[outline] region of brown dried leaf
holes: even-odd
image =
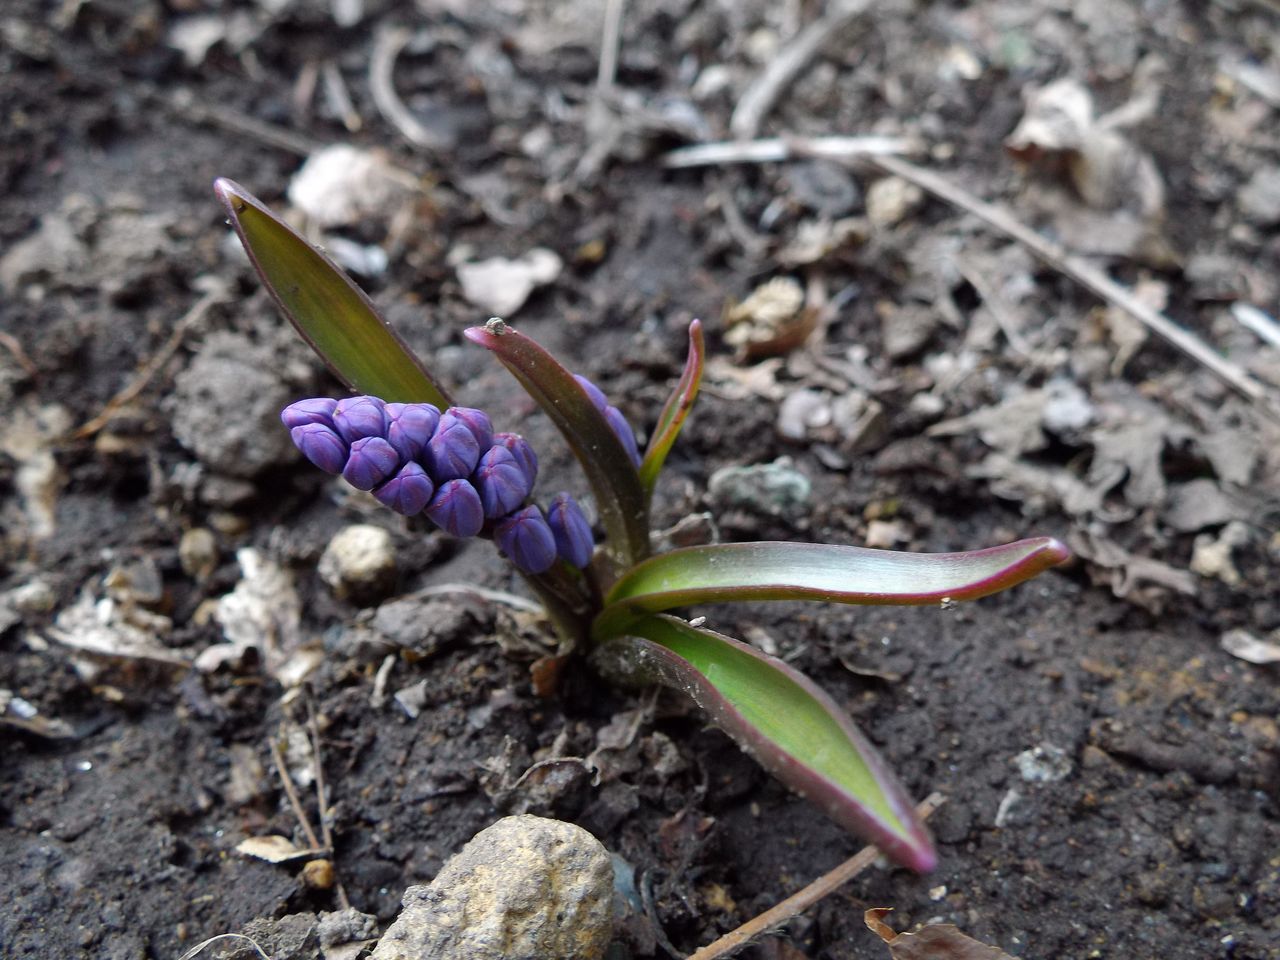
[[[864,923],[887,944],[892,960],[1013,960],[1010,956],[999,949],[972,939],[950,924],[928,924],[915,933],[897,933],[882,920],[893,908],[873,908],[864,913]]]
[[[818,309],[805,305],[806,297],[803,287],[793,278],[777,277],[758,287],[742,302],[728,307],[724,313],[725,341],[736,348],[739,360],[784,354],[803,344],[816,326]]]

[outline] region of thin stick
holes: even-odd
[[[254,951],[264,960],[271,960],[259,944],[249,936],[237,933],[224,933],[207,939],[196,945],[181,956],[178,960],[191,960],[203,951],[207,947],[221,940],[228,939],[233,939],[247,941]]]
[[[992,227],[1021,243],[1045,263],[1074,280],[1102,299],[1129,313],[1154,332],[1204,366],[1229,386],[1251,400],[1266,406],[1269,399],[1267,389],[1238,365],[1222,357],[1201,340],[1140,300],[1129,290],[1083,259],[1074,255],[1017,221],[1005,211],[976,197],[935,173],[894,157],[880,155],[867,157],[867,161],[887,172],[910,182],[983,220]]]
[[[863,13],[871,0],[846,0],[803,29],[782,48],[761,74],[756,77],[741,96],[730,119],[730,130],[739,140],[748,140],[755,137],[763,121],[783,92],[803,73],[830,38]]]
[[[369,78],[371,96],[380,113],[408,140],[415,145],[430,150],[439,150],[446,145],[441,136],[417,120],[404,104],[395,90],[393,77],[396,60],[411,38],[410,30],[402,28],[391,28],[378,31],[370,61]]]
[[[877,155],[919,153],[924,145],[916,138],[867,135],[859,136],[784,137],[758,139],[744,142],[728,141],[695,144],[671,150],[660,158],[661,165],[669,170],[702,166],[747,163],[779,162],[794,158],[829,159],[844,160]]]
[[[0,330],[0,345],[6,349],[27,375],[34,378],[38,375],[39,371],[35,364],[26,353],[18,339],[7,332]]]
[[[309,695],[306,699],[308,712],[308,725],[312,742],[315,781],[319,808],[318,814],[324,844],[328,851],[331,863],[335,857],[335,850],[332,834],[327,815],[328,807],[323,768],[320,733],[312,700]],[[350,902],[335,868],[335,887],[341,909],[345,910],[350,907]]]
[[[351,98],[345,82],[337,65],[333,60],[324,60],[320,67],[320,77],[326,97],[330,106],[340,117],[346,129],[353,134],[363,128],[363,121]]]
[[[76,430],[72,436],[77,439],[84,439],[95,434],[107,424],[116,411],[139,395],[176,352],[190,329],[202,320],[213,306],[230,301],[230,293],[224,284],[219,283],[216,288],[209,290],[175,324],[166,342],[135,376],[132,381],[110,399],[99,413]]]
[[[1230,312],[1233,318],[1260,338],[1272,346],[1280,348],[1280,325],[1263,311],[1249,304],[1238,301],[1232,305]]]
[[[284,789],[296,816],[306,834],[310,849],[321,849],[320,842],[311,826],[292,782],[279,746],[275,739],[271,738],[268,743]]]
[[[542,605],[527,598],[511,593],[478,586],[460,583],[446,583],[424,588],[416,592],[416,596],[427,596],[457,594],[471,595],[490,602],[502,604],[521,611],[533,613],[543,613],[544,609]]]
[[[873,864],[880,855],[878,848],[868,846],[843,863],[782,902],[689,956],[688,960],[717,960],[728,956],[747,945],[751,940],[780,926],[820,901]],[[916,813],[922,819],[928,819],[946,800],[942,794],[934,792],[916,807]]]
[[[597,95],[603,95],[612,89],[615,83],[619,53],[622,18],[625,0],[606,0],[601,51],[597,79]]]
[[[181,89],[169,94],[143,88],[145,97],[160,104],[176,117],[190,122],[212,126],[253,139],[272,147],[304,157],[320,149],[325,144],[275,125],[264,122],[221,106],[200,103],[189,89]]]

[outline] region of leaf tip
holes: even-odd
[[[233,214],[237,213],[247,205],[248,192],[235,181],[225,177],[219,177],[214,180],[213,187],[215,193]]]
[[[1063,543],[1054,537],[1045,537],[1042,542],[1039,552],[1050,566],[1061,564],[1072,558],[1072,551]]]

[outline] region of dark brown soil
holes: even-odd
[[[337,29],[325,4],[215,5],[258,26],[241,51],[224,41],[193,66],[165,41],[198,4],[17,1],[0,11],[0,257],[59,215],[79,233],[71,252],[15,274],[0,304],[0,400],[18,421],[37,411],[53,421],[53,530],[37,530],[23,479],[35,461],[13,426],[0,442],[0,687],[38,711],[0,726],[0,956],[174,960],[198,941],[260,917],[336,908],[335,890],[307,888],[296,864],[274,865],[235,852],[244,837],[280,833],[306,844],[272,767],[268,742],[315,711],[322,737],[338,876],[353,906],[390,921],[406,885],[424,882],[472,835],[508,810],[527,809],[580,823],[637,870],[661,931],[681,956],[767,908],[861,846],[762,772],[679,698],[612,691],[575,662],[552,698],[534,696],[529,668],[542,637],[503,608],[452,595],[432,599],[443,626],[426,647],[393,658],[385,699],[374,702],[375,674],[391,646],[368,638],[367,612],[332,595],[315,568],[329,537],[353,521],[385,526],[401,551],[396,597],[448,582],[521,589],[487,544],[458,545],[334,491],[298,463],[225,484],[174,437],[175,381],[211,337],[228,332],[273,353],[292,395],[336,389],[287,332],[232,247],[209,185],[228,175],[277,206],[303,157],[232,127],[234,117],[288,131],[303,142],[378,146],[428,185],[385,275],[369,284],[378,303],[463,397],[536,440],[546,475],[577,491],[582,485],[551,431],[495,365],[459,333],[485,315],[464,299],[445,254],[467,243],[477,259],[550,246],[568,264],[560,280],[535,295],[511,321],[596,380],[647,431],[679,369],[688,319],[709,319],[713,354],[732,365],[718,322],[724,303],[787,271],[774,256],[803,218],[803,194],[788,164],[664,172],[656,160],[681,130],[635,119],[597,175],[576,181],[599,34],[547,12],[570,4],[369,3],[362,23]],[[1263,636],[1280,626],[1275,589],[1277,458],[1264,450],[1234,491],[1252,504],[1234,560],[1238,582],[1191,574],[1189,593],[1150,583],[1118,597],[1103,562],[1077,562],[1007,594],[946,610],[767,605],[710,610],[722,631],[769,643],[846,705],[919,798],[938,790],[949,799],[933,820],[942,866],[926,878],[880,865],[842,889],[750,957],[881,958],[886,949],[862,924],[866,906],[893,906],[895,928],[936,919],[1020,957],[1280,958],[1280,770],[1277,669],[1234,658],[1218,642],[1232,628]],[[1060,359],[1039,366],[942,324],[915,350],[884,357],[883,302],[937,305],[931,250],[1016,255],[940,202],[925,200],[889,235],[792,274],[850,294],[825,336],[776,370],[777,392],[739,393],[713,376],[668,466],[655,526],[710,509],[724,538],[863,542],[876,515],[905,523],[904,549],[955,551],[1035,535],[1095,535],[1185,572],[1198,536],[1218,536],[1226,520],[1175,524],[1160,499],[1138,508],[1119,486],[1089,515],[974,469],[988,454],[977,430],[924,439],[924,427],[998,403],[1006,386],[1074,377],[1100,410],[1134,396],[1174,425],[1157,459],[1169,487],[1225,479],[1190,435],[1228,429],[1203,411],[1231,412],[1244,444],[1266,444],[1247,408],[1171,348],[1151,339],[1122,371],[1097,363],[1097,303],[1052,271],[1025,264],[1025,336]],[[1091,86],[1104,111],[1124,101],[1141,56],[1165,58],[1165,108],[1129,134],[1153,155],[1166,183],[1171,266],[1106,260],[1124,282],[1164,281],[1171,315],[1266,375],[1275,359],[1223,316],[1235,298],[1277,314],[1277,224],[1236,212],[1240,186],[1280,161],[1275,106],[1224,79],[1222,64],[1250,64],[1280,76],[1280,19],[1261,2],[1094,5],[1073,17],[1067,4],[982,4],[886,4],[784,95],[763,133],[913,132],[950,149],[920,160],[1043,227],[1033,188],[1000,148],[1022,114],[1022,89],[1067,75]],[[168,618],[156,641],[184,660],[222,639],[208,607],[241,579],[236,552],[251,545],[292,573],[303,602],[302,641],[327,652],[303,696],[286,697],[267,664],[244,661],[207,672],[130,656],[91,656],[59,640],[64,613],[83,597],[102,600],[110,570],[155,571],[160,587],[143,612]],[[692,71],[727,63],[731,85],[698,103],[710,137],[723,137],[736,95],[761,66],[742,51],[788,29],[773,4],[628,3],[618,80],[653,115],[687,94]],[[853,440],[786,442],[776,433],[779,396],[845,381],[800,356],[846,360],[854,345],[868,347],[881,428]],[[425,31],[397,66],[396,87],[417,115],[450,131],[454,145],[437,153],[412,148],[373,107],[366,72],[376,30],[392,23]],[[712,501],[706,487],[716,469],[786,457],[814,483],[809,509],[786,520]],[[604,779],[538,792],[509,787],[536,758],[591,755],[607,725],[637,722],[634,740],[600,755]],[[233,293],[193,326],[147,388],[90,436],[72,436],[158,353],[212,276]],[[352,135],[322,107],[304,117],[292,105],[299,72],[327,59],[344,74],[364,126]],[[1086,477],[1095,443],[1068,430],[1017,456],[1038,469]],[[207,576],[184,569],[177,545],[195,527],[214,531],[218,556]],[[911,400],[946,380],[935,358],[978,357],[974,374],[933,390],[943,405],[929,414]],[[964,321],[975,319],[982,295],[957,278],[945,294]],[[980,51],[981,76],[961,80],[939,66],[959,50]],[[421,712],[412,720],[390,695],[426,680]],[[616,956],[665,955],[629,930]],[[723,204],[735,205],[759,249],[726,224]],[[384,242],[386,222],[346,232],[363,243]],[[552,144],[534,158],[520,144],[539,127]],[[1206,293],[1210,266],[1229,290]],[[860,195],[877,178],[855,170]]]

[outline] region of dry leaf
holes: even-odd
[[[1280,663],[1280,643],[1259,639],[1243,629],[1233,629],[1224,633],[1220,640],[1221,647],[1231,655],[1250,663],[1262,665]]]
[[[517,312],[536,288],[553,282],[559,277],[563,267],[562,259],[553,251],[539,247],[530,250],[516,260],[497,257],[477,262],[457,264],[456,271],[464,295],[468,301],[494,316],[509,317]]]
[[[818,312],[815,308],[805,306],[805,292],[799,282],[789,277],[777,277],[758,287],[742,302],[727,308],[724,315],[725,341],[736,348],[739,359],[774,356],[786,353],[802,344],[815,328]]]
[[[869,929],[881,937],[888,947],[892,960],[1013,960],[1010,956],[999,949],[972,939],[950,924],[928,924],[915,933],[897,933],[881,919],[892,912],[892,908],[873,908],[865,912],[864,921]]]
[[[317,851],[297,848],[289,838],[279,835],[268,835],[259,837],[250,837],[238,844],[236,849],[239,853],[272,863],[281,863],[300,858],[314,855]]]

